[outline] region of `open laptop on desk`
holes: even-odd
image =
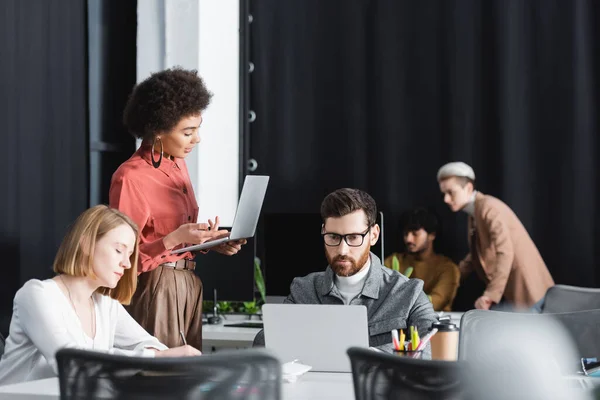
[[[367,318],[367,311],[365,306],[273,304],[266,304],[262,306],[265,341],[265,346],[273,351],[283,363],[296,360],[303,364],[313,366],[312,371],[321,372],[351,372],[351,366],[346,351],[350,346],[369,347],[369,340]]]
[[[252,175],[247,175],[244,182],[230,234],[224,238],[208,241],[198,245],[189,246],[171,251],[171,254],[175,254],[190,251],[195,251],[209,249],[222,243],[253,237],[255,233],[257,224],[266,192],[269,180],[269,176]]]

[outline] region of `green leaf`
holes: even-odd
[[[410,277],[413,271],[413,267],[412,266],[408,266],[404,273],[404,274],[406,277]]]
[[[232,304],[230,302],[224,301],[219,301],[218,303],[217,301],[217,306],[220,312],[223,313],[232,312],[233,310]]]
[[[257,305],[255,301],[251,301],[253,302],[243,302],[242,312],[244,312],[250,314],[256,314],[259,310],[260,312],[260,307]]]
[[[392,269],[399,272],[399,261],[396,255],[394,255],[392,259]]]
[[[260,294],[261,298],[263,304],[266,303],[266,289],[262,272],[260,265],[260,259],[257,257],[255,257],[254,264],[254,276],[255,284]]]

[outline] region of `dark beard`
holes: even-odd
[[[407,247],[407,250],[409,254],[417,256],[421,254],[425,251],[425,248],[418,248],[415,250],[409,250]]]
[[[428,248],[427,244],[425,243],[424,245],[419,248],[418,248],[415,250],[410,250],[407,246],[406,248],[407,252],[411,255],[417,256],[417,257],[423,254]]]
[[[357,261],[352,258],[348,256],[337,256],[332,259],[330,257],[326,252],[326,256],[330,266],[336,275],[346,277],[352,276],[359,272],[368,260],[370,252],[370,246],[367,246],[365,250],[361,255]],[[348,261],[351,263],[350,267],[346,267],[336,264],[337,261]]]

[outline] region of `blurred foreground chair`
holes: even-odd
[[[543,334],[542,325],[536,327],[536,323],[549,320],[558,322],[571,338],[573,344],[576,348],[576,353],[571,355],[577,359],[573,363],[578,364],[581,357],[600,357],[600,313],[600,309],[593,310],[547,314],[516,313],[479,310],[471,310],[465,313],[461,320],[459,343],[459,359],[466,360],[472,356],[474,342],[488,339],[482,334],[481,329],[503,332],[509,327],[513,329],[532,329],[534,333]],[[510,331],[506,340],[513,340],[514,331]],[[559,352],[561,347],[558,343],[554,349]]]
[[[600,310],[593,310],[569,313],[543,314],[501,312],[482,310],[471,310],[464,314],[461,320],[459,344],[459,360],[464,362],[467,366],[473,398],[500,399],[560,399],[564,398],[575,399],[589,398],[591,388],[600,380],[577,375],[581,368],[580,358],[600,356]]]
[[[354,347],[347,350],[351,362],[355,396],[356,400],[407,399],[416,400],[426,400],[433,399],[440,400],[463,399],[463,387],[461,379],[461,370],[462,364],[458,362],[437,361],[416,359],[380,352],[375,350]]]
[[[548,289],[542,309],[542,313],[559,313],[581,311],[587,310],[600,309],[600,289],[596,288],[588,288],[563,285],[556,285]]]
[[[61,349],[56,356],[58,366],[61,400],[77,400],[102,398],[136,400],[167,399],[187,400],[192,399],[217,399],[278,400],[281,395],[281,365],[277,359],[264,350],[248,350],[195,357],[169,358],[147,358],[120,356],[74,349]]]

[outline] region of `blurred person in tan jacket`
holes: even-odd
[[[435,253],[433,244],[438,230],[438,220],[434,214],[425,208],[420,207],[404,213],[401,217],[401,229],[406,249],[406,253],[394,253],[387,257],[384,263],[386,267],[394,269],[394,256],[398,261],[397,267],[399,272],[411,278],[421,279],[424,283],[423,290],[429,297],[435,311],[451,311],[452,304],[460,282],[460,273],[456,264],[448,257]]]
[[[470,252],[458,265],[463,278],[474,270],[486,285],[485,292],[474,302],[477,309],[529,309],[540,312],[547,289],[555,284],[537,248],[525,228],[516,215],[505,203],[498,199],[475,190],[475,173],[469,165],[461,162],[453,162],[442,166],[438,172],[437,179],[445,202],[453,212],[463,211],[469,215],[468,239]]]

